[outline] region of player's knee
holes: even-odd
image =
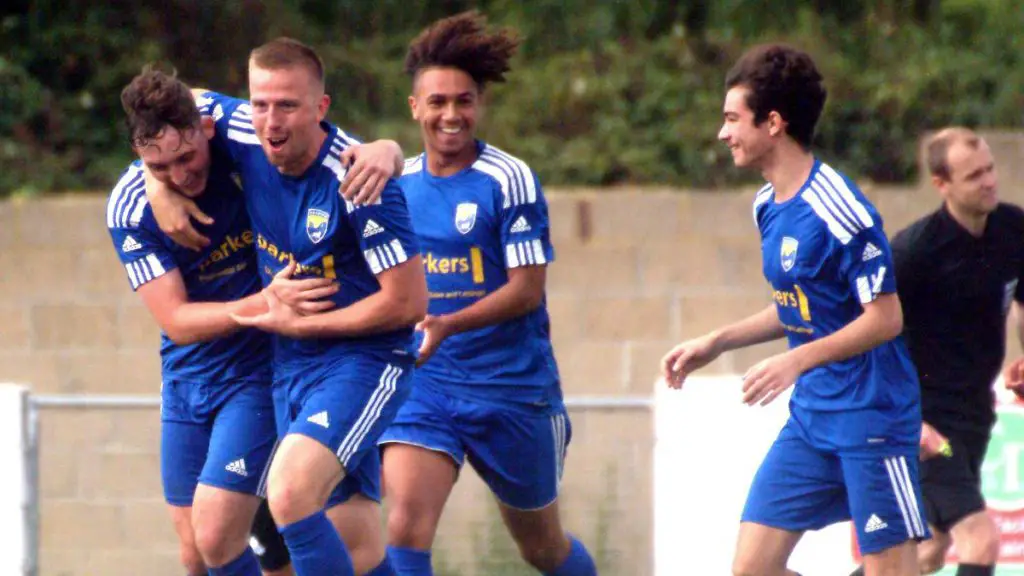
[[[738,556],[733,560],[732,571],[733,576],[762,576],[766,574],[784,573],[784,567],[774,567],[765,566],[764,560],[760,558],[745,556]]]
[[[238,556],[247,544],[247,534],[241,534],[233,533],[224,526],[213,523],[200,523],[194,526],[195,540],[196,547],[207,566],[221,566],[230,562]]]
[[[923,575],[933,574],[939,571],[944,567],[945,561],[945,554],[940,551],[930,551],[926,553],[920,553],[918,559],[919,570]]]
[[[435,528],[433,520],[428,515],[418,511],[416,507],[398,503],[389,508],[387,519],[387,531],[389,544],[396,546],[421,549],[426,549],[431,546]]]
[[[558,538],[530,538],[517,543],[522,559],[536,569],[545,573],[554,571],[564,562],[569,553],[571,545],[568,539],[563,536]]]
[[[189,576],[201,576],[207,574],[207,569],[200,552],[193,542],[181,542],[179,546],[179,556],[181,563]]]
[[[271,513],[278,526],[290,524],[302,519],[318,511],[323,506],[318,504],[317,495],[311,493],[302,482],[284,477],[272,478],[268,484],[267,499]]]
[[[1000,550],[1000,538],[997,530],[993,530],[979,531],[961,542],[957,542],[957,553],[963,560],[968,561],[973,564],[986,565],[990,565],[994,564],[998,561]]]

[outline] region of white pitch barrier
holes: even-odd
[[[35,572],[30,552],[34,545],[32,541],[32,485],[29,454],[32,445],[28,418],[29,412],[29,392],[27,387],[8,383],[0,383],[0,461],[4,462],[4,473],[0,475],[0,525],[0,574],[29,575]]]
[[[711,377],[689,377],[681,390],[671,390],[662,382],[656,383],[655,402],[654,500],[655,576],[678,576],[691,575],[724,576],[731,574],[731,566],[742,510],[750,483],[764,456],[788,417],[789,391],[764,407],[749,407],[742,403],[741,381],[738,375]],[[806,575],[846,575],[856,568],[852,553],[852,533],[849,521],[804,536],[794,552],[788,567]]]

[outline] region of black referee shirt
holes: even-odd
[[[912,224],[892,238],[892,245],[898,293],[904,314],[904,334],[921,381],[923,418],[942,432],[951,431],[989,433],[995,420],[993,384],[1005,357],[1006,319],[1012,300],[1024,302],[1024,244],[1024,210],[1010,204],[1001,204],[989,216],[982,237],[976,238],[954,220],[944,207]]]

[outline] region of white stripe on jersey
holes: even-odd
[[[124,265],[127,272],[130,282],[131,288],[134,290],[138,288],[141,284],[138,274],[135,268],[135,262],[131,262]]]
[[[756,193],[752,209],[753,218],[756,226],[758,225],[757,214],[758,208],[772,198],[774,191],[772,184],[766,184]]]
[[[155,254],[148,254],[145,259],[151,270],[152,270],[153,278],[156,278],[166,273],[166,271],[159,259]]]
[[[343,466],[347,469],[350,459],[358,449],[372,428],[379,418],[384,406],[393,395],[397,388],[397,381],[403,372],[400,368],[388,364],[382,374],[377,387],[364,407],[359,417],[343,440],[337,451],[338,458]]]
[[[238,119],[237,116],[233,116],[228,122],[229,126],[241,130],[239,131],[248,132],[255,134],[255,130],[251,123],[251,121],[247,120]]]
[[[108,199],[107,212],[107,224],[109,228],[126,227],[133,227],[138,225],[143,211],[147,203],[145,195],[145,189],[142,168],[131,165],[118,182]]]
[[[844,211],[841,200],[833,194],[827,191],[828,187],[816,178],[811,184],[810,188],[822,203],[844,228],[846,228],[853,236],[863,229],[863,228],[857,220],[848,211]]]
[[[408,257],[406,252],[400,241],[397,239],[393,239],[389,244],[398,264],[400,264],[408,260]]]
[[[227,137],[232,140],[245,144],[255,145],[259,145],[260,143],[255,133],[250,133],[235,129],[229,129],[227,133]]]
[[[537,194],[536,184],[533,172],[526,163],[488,144],[471,167],[489,175],[499,182],[504,198],[504,208],[536,202]]]
[[[423,157],[423,153],[414,157],[405,159],[403,167],[402,175],[409,175],[422,171],[424,166]]]
[[[857,216],[861,223],[866,228],[870,228],[875,224],[870,214],[864,206],[854,195],[841,175],[828,165],[823,162],[819,168],[819,174],[823,174],[827,180],[849,206]]]
[[[838,221],[835,216],[822,202],[813,188],[808,188],[801,194],[801,198],[810,204],[815,213],[824,221],[829,229],[840,241],[844,245],[848,244],[852,238],[852,233]]]
[[[543,265],[547,263],[542,243],[540,239],[535,239],[517,243],[510,243],[505,246],[506,258],[506,265],[508,269],[524,266],[533,265]]]
[[[363,251],[364,258],[369,266],[372,273],[377,274],[381,273],[383,270],[379,259],[376,253],[373,249],[369,249]]]
[[[359,141],[351,137],[341,129],[336,127],[334,143],[339,145],[343,148],[351,146],[360,144]]]
[[[859,300],[863,305],[871,302],[875,299],[867,277],[862,277],[856,278],[856,286]]]

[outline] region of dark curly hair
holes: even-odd
[[[482,91],[488,83],[505,81],[505,75],[510,69],[509,62],[520,44],[520,40],[514,31],[506,28],[488,33],[486,17],[474,10],[465,12],[437,21],[424,30],[410,43],[405,60],[405,72],[415,79],[422,70],[434,67],[449,67],[461,70],[468,74]]]
[[[198,127],[200,123],[200,115],[188,86],[177,78],[173,72],[169,74],[148,66],[121,91],[121,102],[125,112],[130,142],[133,147],[140,148],[148,145],[150,141],[160,136],[167,127],[175,128],[184,135]]]
[[[810,147],[827,95],[822,76],[809,55],[792,47],[780,44],[767,44],[753,47],[746,52],[727,73],[725,83],[727,90],[739,86],[749,90],[746,102],[754,114],[754,124],[759,124],[766,120],[771,111],[776,111],[787,124],[786,132],[806,149]]]

